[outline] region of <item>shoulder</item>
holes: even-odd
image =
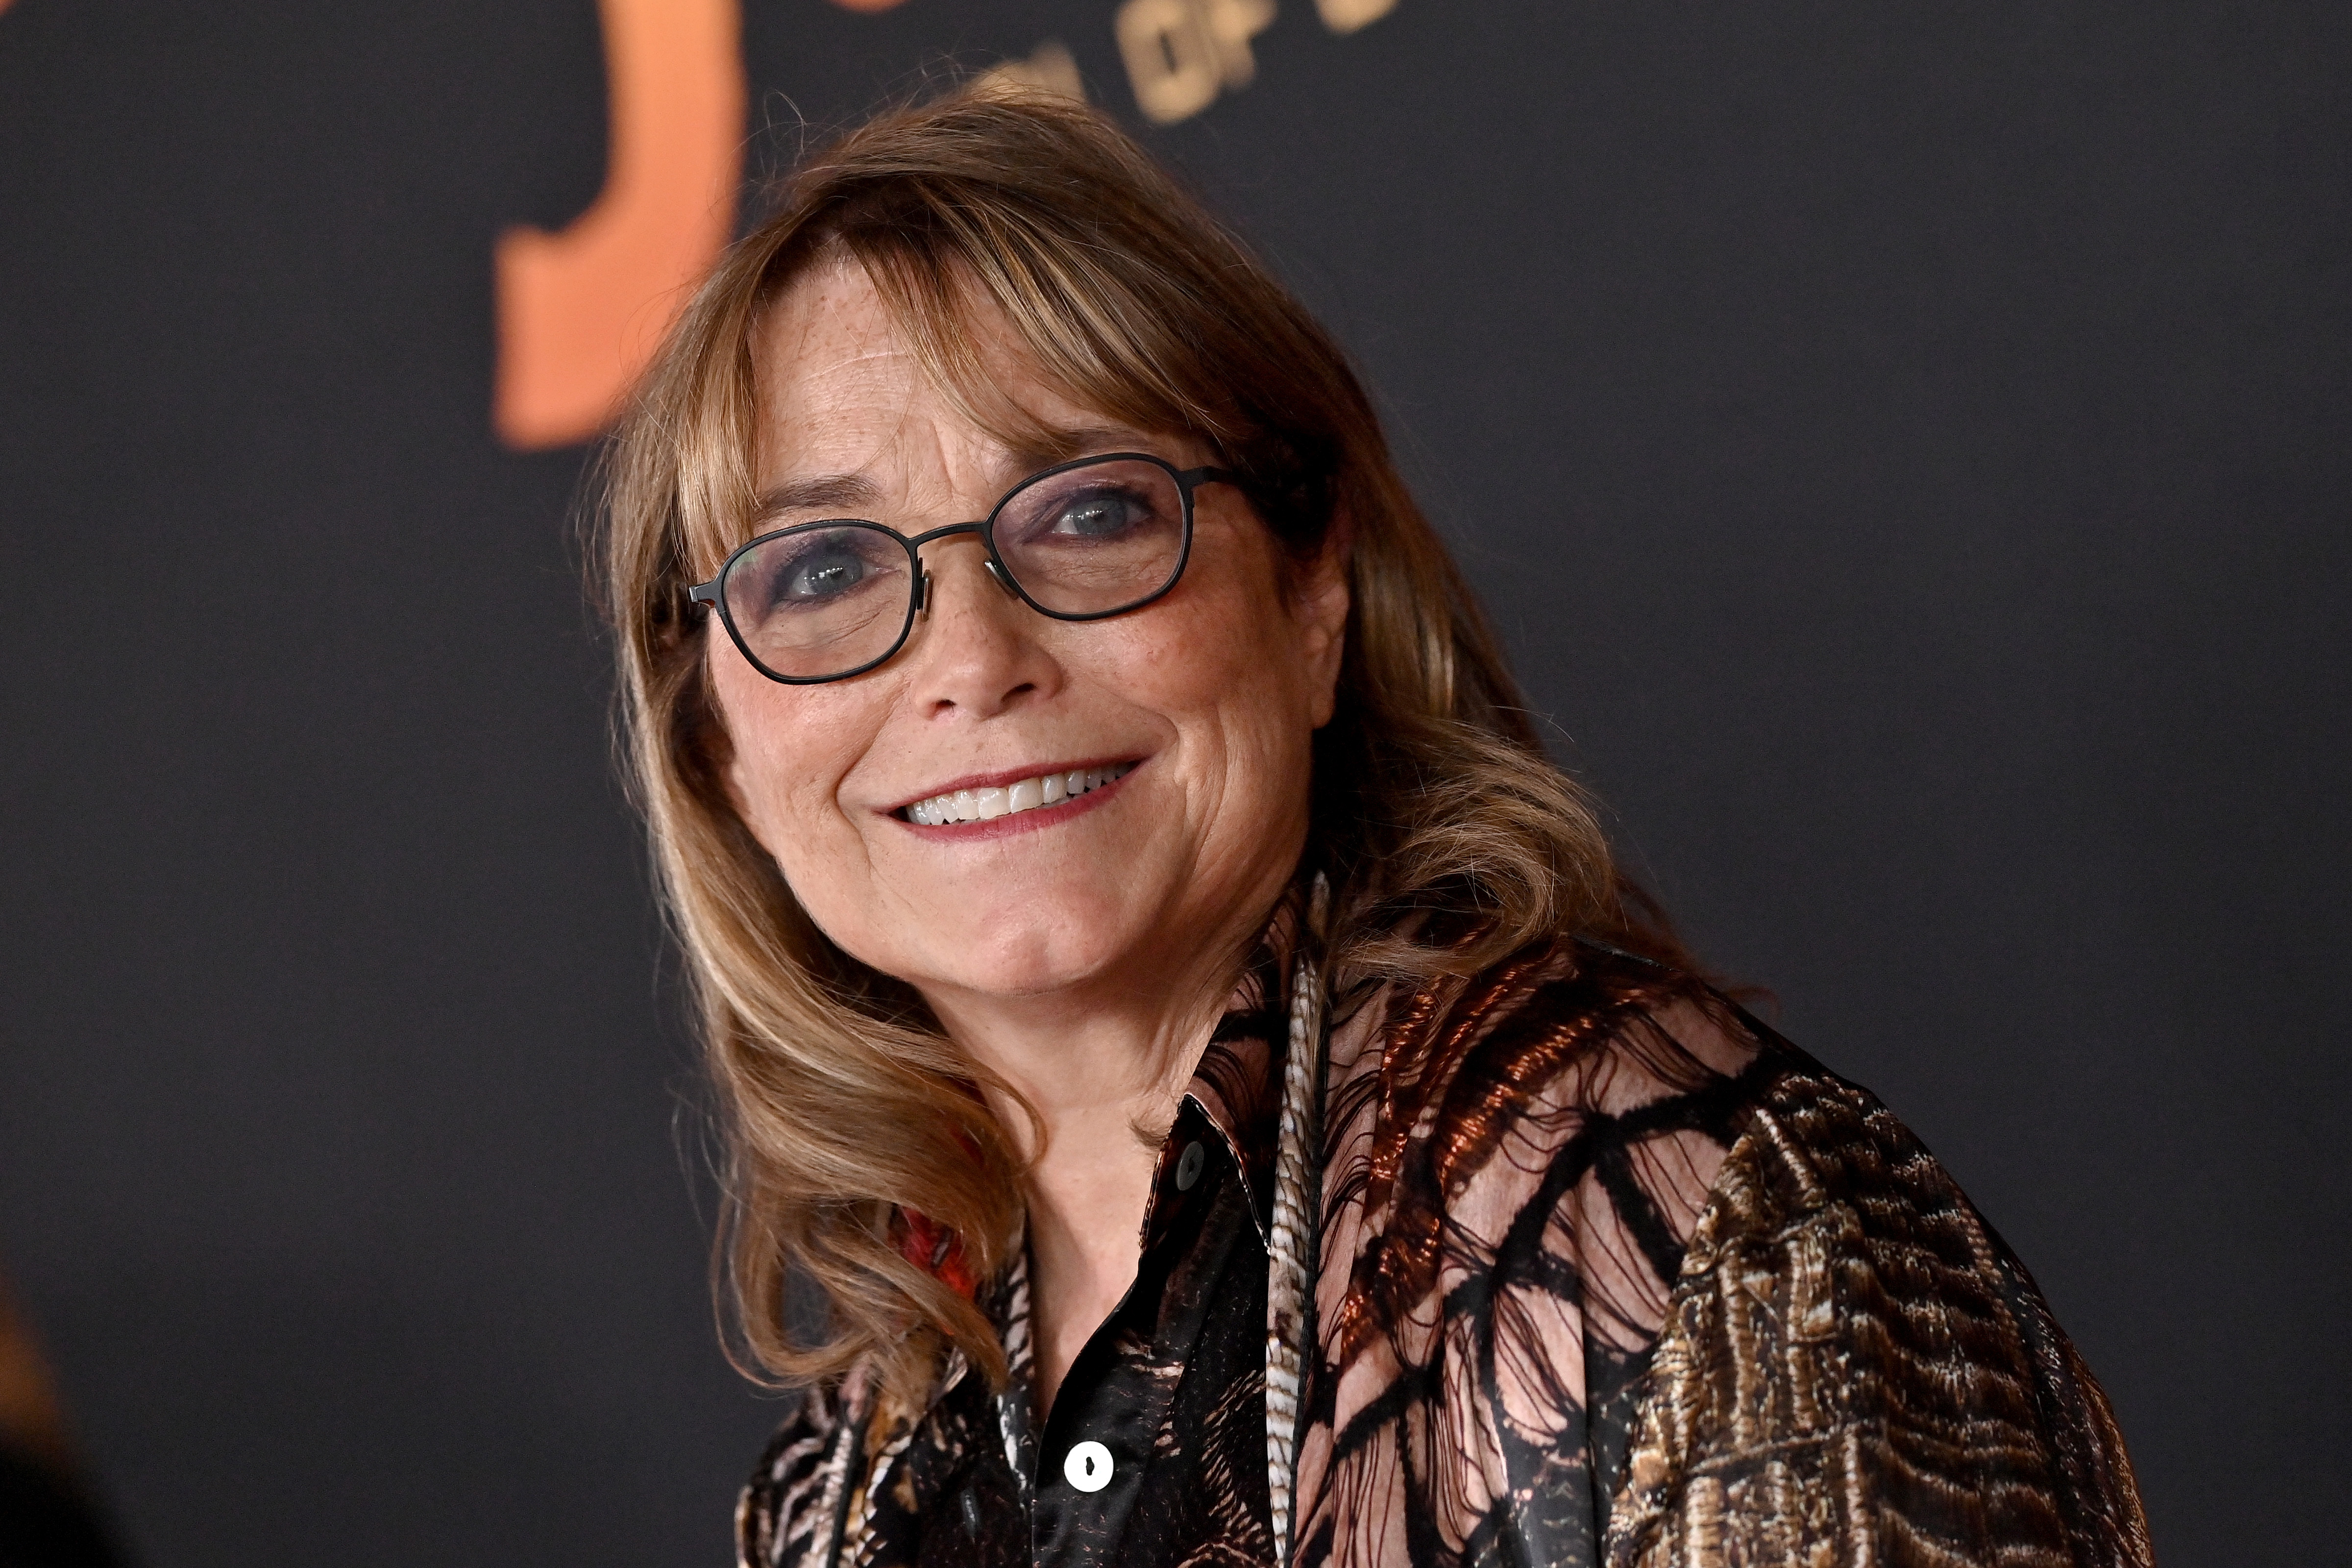
[[[1977,1561],[1994,1553],[2040,1564],[2126,1564],[2149,1562],[2145,1522],[2121,1437],[2102,1392],[2051,1316],[2030,1276],[1919,1140],[1875,1097],[1751,1024],[1775,1068],[1740,1116],[1741,1128],[1691,1234],[1637,1419],[1624,1491],[1609,1524],[1611,1563],[1781,1561],[1796,1541],[1841,1541],[1864,1557],[1903,1542],[1947,1561]],[[1765,1500],[1806,1500],[1795,1514]]]
[[[1486,1338],[1489,1314],[1513,1329],[1541,1325],[1544,1343],[1523,1346],[1531,1366],[1581,1361],[1591,1322],[1626,1357],[1640,1355],[1659,1323],[1689,1235],[1745,1116],[1779,1065],[1743,1027],[1737,1008],[1695,978],[1587,944],[1565,941],[1536,946],[1481,973],[1340,1005],[1326,1086],[1321,1303],[1333,1364],[1350,1365],[1372,1348],[1412,1361],[1424,1326],[1464,1312],[1468,1331]]]
[[[1776,1069],[1731,1005],[1695,978],[1584,943],[1544,943],[1478,974],[1339,1005],[1327,1079],[1317,1388],[1300,1470],[1310,1539],[1349,1540],[1370,1552],[1401,1528],[1473,1556],[1472,1542],[1497,1542],[1499,1555],[1534,1561],[1593,1561],[1595,1507],[1622,1467],[1623,1418],[1682,1267],[1684,1245],[1763,1084]],[[1405,1523],[1361,1500],[1402,1484]],[[1401,1478],[1381,1468],[1418,1443],[1423,1461]]]
[[[1843,1542],[1862,1558],[1928,1544],[1946,1560],[2131,1565],[2149,1561],[2144,1521],[2126,1452],[2105,1398],[2019,1262],[1917,1138],[1874,1095],[1832,1073],[1697,979],[1580,943],[1529,951],[1477,976],[1379,997],[1334,1034],[1328,1131],[1326,1265],[1348,1270],[1325,1285],[1334,1371],[1370,1352],[1412,1361],[1422,1330],[1463,1315],[1476,1344],[1524,1338],[1498,1361],[1574,1390],[1580,1357],[1612,1564],[1805,1562],[1805,1542]],[[1514,1472],[1513,1443],[1497,1425],[1490,1464]]]
[[[1693,1210],[1766,1085],[1790,1065],[1753,1033],[1744,1014],[1696,977],[1585,942],[1567,940],[1536,945],[1473,977],[1443,979],[1409,993],[1394,987],[1344,1004],[1332,1037],[1325,1115],[1334,1157],[1353,1151],[1369,1162],[1373,1211],[1397,1183],[1418,1174],[1450,1208],[1476,1200],[1486,1187],[1520,1188],[1529,1174],[1563,1158],[1587,1167],[1614,1151],[1670,1138],[1690,1142],[1700,1166],[1678,1173],[1676,1185]]]
[[[1626,1081],[1601,1097],[1623,1103],[1738,1072],[1757,1053],[1733,1007],[1698,979],[1684,973],[1582,942],[1566,939],[1536,944],[1471,977],[1442,977],[1412,991],[1391,985],[1343,1001],[1332,1044],[1334,1079],[1341,1082],[1378,1078],[1388,1092],[1419,1100],[1444,1094],[1466,1070],[1473,1079],[1500,1071],[1528,1086],[1575,1066],[1589,1078],[1607,1061]]]

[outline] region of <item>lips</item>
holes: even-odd
[[[1102,766],[1045,773],[997,786],[958,789],[913,803],[895,814],[918,826],[946,826],[959,823],[991,820],[1057,804],[1090,792],[1126,775],[1136,764],[1132,763],[1118,763]]]

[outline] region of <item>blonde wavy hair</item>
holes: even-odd
[[[1200,438],[1232,469],[1292,563],[1344,548],[1352,595],[1336,716],[1316,739],[1308,859],[1334,889],[1325,962],[1339,983],[1472,973],[1524,946],[1572,932],[1671,959],[1672,940],[1618,875],[1588,799],[1549,761],[1472,594],[1395,469],[1373,407],[1339,346],[1244,246],[1107,117],[1045,96],[966,92],[876,118],[803,161],[769,217],[732,247],[684,313],[605,454],[597,556],[617,647],[625,752],[697,1001],[725,1125],[729,1207],[718,1253],[745,1367],[791,1384],[839,1379],[861,1363],[898,1394],[919,1395],[951,1344],[999,1381],[1004,1359],[984,1316],[941,1272],[990,1279],[1005,1268],[1022,1233],[1022,1146],[979,1095],[978,1072],[908,986],[850,958],[816,928],[734,809],[724,779],[730,744],[706,672],[712,626],[687,596],[745,536],[754,492],[755,342],[763,308],[812,268],[847,260],[865,268],[939,384],[985,421],[1020,421],[992,396],[975,313],[996,312],[1045,378],[1078,404],[1135,428]],[[909,1260],[908,1214],[953,1237],[961,1269],[936,1270]],[[794,1273],[822,1288],[829,1310],[822,1329],[793,1331],[787,1294]]]

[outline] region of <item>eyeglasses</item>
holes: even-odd
[[[985,520],[940,527],[911,537],[870,521],[830,519],[763,533],[733,552],[714,579],[690,588],[691,600],[714,606],[736,646],[759,672],[779,682],[814,685],[870,671],[898,653],[930,598],[930,576],[919,556],[921,546],[950,536],[977,532],[987,551],[986,569],[1000,585],[1044,616],[1071,623],[1103,619],[1140,608],[1171,591],[1185,568],[1192,536],[1195,489],[1205,482],[1238,482],[1227,469],[1202,468],[1181,471],[1155,456],[1128,452],[1080,458],[1034,474],[1005,494]]]

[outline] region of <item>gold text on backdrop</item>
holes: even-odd
[[[1000,87],[1052,91],[1083,102],[1087,95],[1076,61],[1067,47],[1057,39],[1046,39],[1025,58],[1004,61],[982,72],[974,83],[976,91]]]
[[[1149,120],[1162,125],[1181,121],[1207,108],[1221,93],[1246,87],[1256,76],[1252,42],[1273,24],[1276,15],[1276,0],[1124,0],[1114,16],[1114,31],[1139,108]],[[1331,33],[1350,34],[1391,12],[1398,0],[1316,0],[1318,16]]]
[[[1385,16],[1395,7],[1398,0],[1317,0],[1318,10],[1326,26],[1333,32],[1343,34],[1350,33]]]
[[[1114,29],[1139,110],[1156,123],[1171,124],[1202,110],[1223,90],[1245,87],[1255,76],[1251,40],[1274,21],[1275,0],[1125,0],[1114,16]]]

